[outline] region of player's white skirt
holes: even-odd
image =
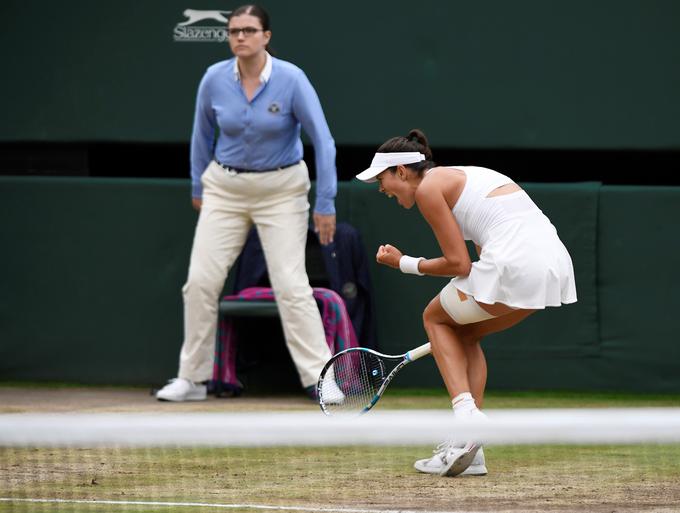
[[[482,247],[482,252],[478,261],[473,263],[471,273],[466,277],[457,277],[452,280],[453,285],[479,302],[487,304],[501,303],[512,307],[526,309],[538,309],[576,302],[577,298],[573,265],[569,254],[550,221],[538,208],[534,207],[490,229]]]

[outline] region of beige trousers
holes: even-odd
[[[237,173],[227,171],[212,161],[202,176],[203,202],[195,233],[187,281],[183,288],[184,308],[184,340],[180,355],[179,377],[198,382],[210,379],[212,375],[217,323],[219,296],[229,271],[242,250],[250,227],[256,225],[266,260],[269,277],[277,302],[287,346],[304,387],[315,384],[324,365],[332,355],[326,343],[320,314],[311,289],[305,266],[305,250],[309,218],[308,194],[310,182],[305,162],[284,170],[264,173]]]

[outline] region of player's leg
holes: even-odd
[[[481,409],[484,401],[484,395],[487,379],[487,366],[485,356],[481,346],[481,339],[474,342],[468,342],[464,343],[464,347],[467,359],[467,375],[471,393],[479,409]]]
[[[432,352],[446,386],[451,396],[455,415],[462,418],[483,417],[476,405],[471,393],[473,381],[477,394],[482,394],[486,378],[484,360],[480,358],[480,353],[467,346],[473,346],[462,339],[456,331],[458,324],[453,321],[449,313],[443,309],[438,297],[428,305],[423,314],[423,322],[432,348]],[[475,442],[458,443],[457,441],[447,441],[437,447],[432,457],[416,461],[413,465],[418,471],[440,475],[453,476],[463,473],[470,467],[481,445]],[[478,373],[483,372],[483,377],[471,380],[472,372]],[[480,316],[485,317],[487,312],[481,311]],[[472,369],[470,365],[481,367]]]
[[[157,392],[156,396],[159,400],[178,401],[205,399],[206,387],[202,383],[212,377],[214,351],[216,336],[218,302],[227,274],[243,247],[251,222],[245,214],[247,207],[239,208],[238,199],[232,195],[225,199],[225,181],[236,177],[225,175],[224,170],[215,164],[210,164],[203,177],[204,190],[202,206],[195,232],[187,280],[182,290],[184,303],[184,339],[180,354],[178,378]]]
[[[436,361],[451,397],[455,415],[466,418],[483,416],[477,407],[482,406],[486,377],[486,364],[480,342],[484,335],[510,327],[529,315],[532,311],[515,310],[502,305],[496,305],[495,312],[501,315],[496,317],[450,284],[428,306],[424,313],[424,324],[432,345]],[[451,441],[440,445],[431,458],[419,460],[414,465],[416,469],[422,472],[453,476],[463,473],[482,476],[487,473],[483,453],[479,444],[473,442],[461,443]]]
[[[491,334],[505,330],[517,324],[536,311],[528,309],[512,309],[509,313],[496,317],[475,323],[459,326],[457,330],[460,337],[467,342],[478,341]],[[483,307],[487,306],[479,304]]]
[[[423,323],[430,342],[434,358],[446,387],[452,398],[463,392],[467,392],[471,390],[468,374],[468,359],[465,345],[457,334],[449,316],[442,308],[437,297],[430,302],[423,314]]]
[[[432,345],[433,353],[443,379],[452,398],[457,396],[462,391],[470,391],[478,407],[482,407],[487,377],[487,367],[485,357],[480,344],[481,340],[471,341],[469,337],[462,338],[451,325],[450,317],[441,307],[436,297],[424,311],[424,320],[425,328]]]
[[[478,408],[482,408],[487,376],[487,367],[485,357],[479,340],[472,342],[466,342],[462,344],[467,360],[467,377],[471,393]],[[443,469],[449,464],[454,452],[461,455],[467,443],[451,440],[439,445],[433,452],[431,457],[419,460],[414,463],[414,467],[421,472],[440,475]],[[460,474],[466,476],[483,476],[488,473],[483,449],[481,446],[470,462],[470,465]],[[441,306],[435,303],[427,314],[440,319],[443,323],[447,323],[446,312],[441,311]]]
[[[496,312],[505,311],[504,315],[494,316],[486,310],[487,305],[480,305],[471,297],[465,295],[450,284],[443,289],[441,294],[432,300],[424,312],[424,325],[433,346],[433,352],[444,381],[452,398],[466,392],[471,392],[475,401],[480,400],[479,406],[483,401],[483,395],[486,379],[486,363],[479,343],[487,335],[507,329],[529,316],[535,310],[513,309],[503,305],[494,305]]]

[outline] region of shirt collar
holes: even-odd
[[[260,82],[263,84],[267,83],[271,76],[272,70],[272,59],[271,55],[267,52],[265,52],[266,56],[266,60],[265,65],[260,75]],[[234,60],[234,69],[233,67],[234,79],[236,82],[240,81],[240,74],[238,66],[238,56]]]

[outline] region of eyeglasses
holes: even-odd
[[[259,28],[251,27],[245,27],[243,28],[230,28],[227,30],[229,37],[238,37],[240,33],[243,33],[244,37],[251,37],[256,33],[264,30]]]

